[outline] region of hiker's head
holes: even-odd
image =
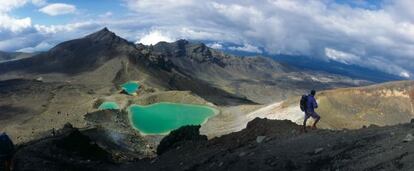
[[[316,91],[315,90],[311,90],[310,94],[314,96],[316,93]]]

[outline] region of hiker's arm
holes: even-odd
[[[318,108],[318,105],[315,98],[313,100],[313,104],[314,108]]]

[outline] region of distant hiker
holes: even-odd
[[[14,145],[9,136],[5,133],[1,133],[0,136],[0,170],[2,169],[6,171],[10,171],[12,167],[12,160],[14,152]]]
[[[311,90],[311,93],[308,95],[303,95],[300,101],[300,107],[301,109],[305,114],[303,125],[303,129],[306,133],[306,123],[310,116],[311,117],[314,119],[315,119],[312,129],[316,129],[316,125],[319,121],[321,117],[313,110],[316,108],[318,108],[318,105],[316,101],[314,95],[315,97],[316,92],[315,90]]]

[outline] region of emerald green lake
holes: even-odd
[[[119,108],[118,104],[115,102],[103,102],[98,108],[98,109],[103,110],[114,109],[118,110]]]
[[[165,134],[182,126],[189,125],[200,125],[206,122],[208,118],[215,115],[219,111],[215,109],[207,106],[201,105],[194,105],[184,104],[170,103],[163,102],[151,105],[145,106],[135,105],[131,105],[128,109],[130,113],[130,118],[133,126],[141,132],[145,134]]]
[[[140,85],[136,82],[131,82],[133,81],[129,82],[128,82],[121,85],[122,88],[126,93],[131,95],[137,92],[140,87]]]

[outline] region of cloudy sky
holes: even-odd
[[[347,64],[355,64],[376,69],[397,75],[414,78],[414,17],[414,0],[0,0],[0,50],[7,51],[41,51],[46,50],[63,41],[80,37],[106,27],[130,41],[148,44],[153,44],[159,41],[173,41],[179,39],[205,40],[211,42],[209,46],[219,49],[226,49],[258,53],[303,55],[333,60]],[[226,43],[231,43],[240,45],[230,47],[222,46]]]

